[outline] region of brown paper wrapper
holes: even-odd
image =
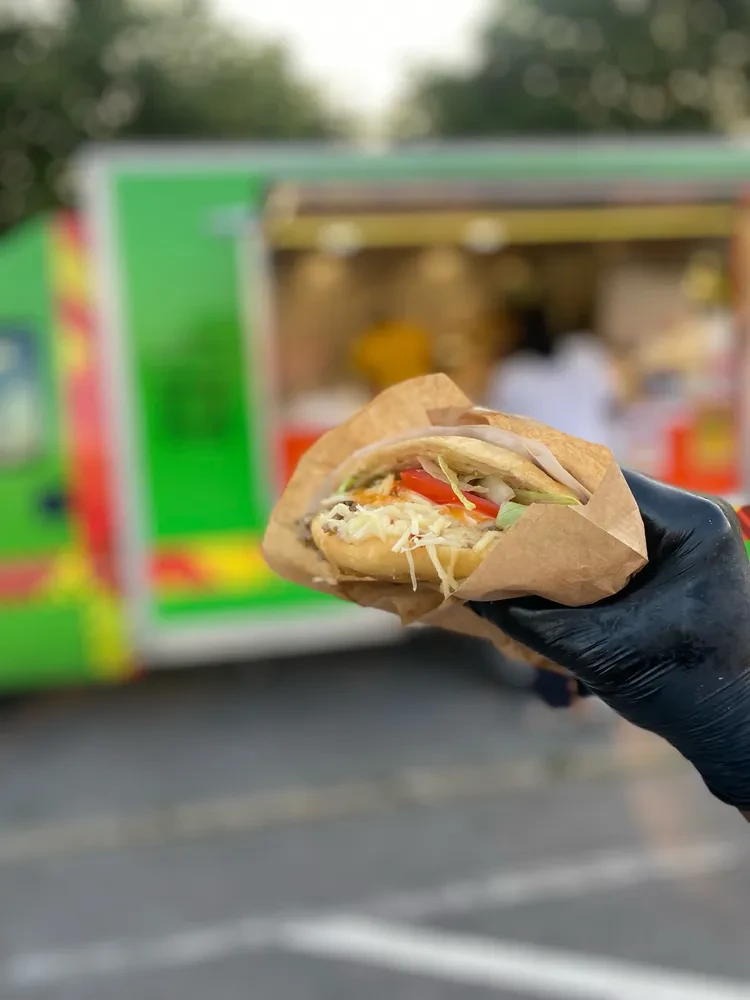
[[[263,553],[270,568],[286,579],[353,602],[397,614],[405,625],[418,622],[489,640],[505,655],[554,670],[562,669],[510,639],[501,630],[475,614],[464,602],[536,595],[573,607],[593,603],[618,592],[647,561],[644,527],[637,505],[609,449],[567,435],[532,420],[473,408],[472,403],[446,375],[433,375],[407,381],[384,391],[343,425],[325,434],[304,455],[272,513],[263,542]],[[299,525],[332,472],[356,450],[403,432],[433,426],[456,426],[486,424],[544,443],[563,467],[592,493],[589,502],[581,506],[533,505],[513,529],[502,536],[482,563],[451,598],[445,601],[438,591],[420,583],[417,593],[409,586],[344,575],[304,542]]]

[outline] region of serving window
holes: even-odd
[[[620,377],[626,434],[622,461],[685,485],[707,482],[730,491],[736,447],[733,370],[736,333],[729,290],[731,211],[727,205],[572,209],[472,210],[409,213],[352,211],[347,215],[299,215],[269,229],[273,252],[275,332],[283,420],[298,453],[325,428],[339,423],[389,382],[430,370],[447,372],[476,402],[484,402],[491,371],[514,346],[511,305],[520,298],[540,304],[555,335],[590,330],[606,344]]]
[[[35,339],[29,334],[21,331],[0,329],[0,465],[7,466],[22,464],[35,458],[43,446],[44,424],[40,364]]]

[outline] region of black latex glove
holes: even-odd
[[[747,813],[750,809],[750,564],[734,513],[727,504],[662,485],[638,473],[624,473],[644,518],[650,563],[619,594],[588,607],[570,608],[538,598],[472,603],[472,608],[521,642],[565,667],[594,694],[635,725],[661,735],[691,761],[715,796]]]

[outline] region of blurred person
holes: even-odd
[[[387,310],[379,309],[374,313],[371,326],[358,336],[352,345],[350,360],[353,370],[364,382],[373,395],[404,380],[430,373],[433,369],[433,352],[429,333],[421,326],[405,318],[398,319]]]
[[[620,593],[587,607],[566,607],[538,597],[472,603],[473,610],[513,638],[569,670],[581,695],[594,695],[629,722],[666,740],[694,766],[713,795],[750,819],[750,565],[737,516],[724,501],[689,493],[626,470],[624,475],[640,509],[645,525],[649,562]]]
[[[561,415],[567,412],[564,393],[558,373],[556,344],[544,309],[536,301],[512,304],[507,310],[501,308],[497,309],[497,320],[510,326],[510,350],[501,354],[490,375],[488,382],[487,403],[493,409],[529,417],[554,426],[560,426]]]
[[[592,324],[583,323],[575,330],[564,334],[560,339],[557,354],[557,363],[565,386],[570,387],[567,423],[559,428],[578,437],[608,446],[616,456],[622,451],[621,429],[622,407],[624,388],[616,359],[606,343],[594,333]]]
[[[498,307],[496,317],[498,324],[509,322],[511,329],[511,350],[501,355],[493,369],[488,380],[487,403],[492,409],[530,417],[554,425],[554,419],[562,407],[558,398],[560,389],[555,361],[555,345],[544,310],[537,304],[514,305],[508,310]]]
[[[613,365],[606,349],[598,338],[585,327],[554,339],[544,310],[539,304],[524,304],[511,309],[516,341],[511,353],[497,363],[489,379],[488,406],[493,409],[532,418],[575,436],[619,450],[616,431],[617,388]]]

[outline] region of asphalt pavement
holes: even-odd
[[[549,711],[520,691],[499,690],[484,670],[478,648],[425,635],[406,647],[257,665],[162,674],[123,688],[33,698],[0,716],[0,998],[36,1000],[291,1000],[560,997],[617,1000],[737,1000],[750,997],[747,900],[750,896],[750,831],[737,814],[714,802],[677,755],[593,705],[585,713]]]

